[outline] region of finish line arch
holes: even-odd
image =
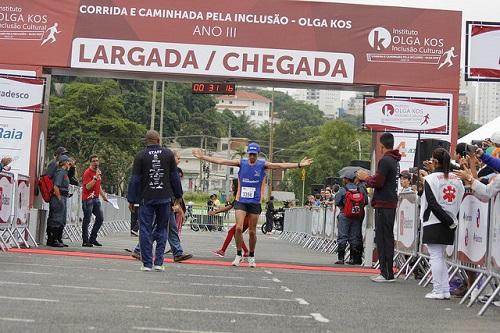
[[[214,80],[241,83],[344,89],[373,90],[379,95],[445,98],[450,100],[450,134],[438,137],[452,142],[456,141],[458,128],[458,102],[462,12],[452,11],[285,0],[266,1],[262,0],[221,1],[183,0],[162,1],[114,0],[103,1],[79,0],[14,0],[0,7],[0,74],[45,77],[49,80],[52,74],[186,81]],[[46,112],[26,115],[22,121],[27,127],[31,148],[22,151],[30,157],[17,166],[20,172],[29,174],[33,186],[45,144],[48,116]],[[3,139],[0,152],[5,153],[15,142]],[[48,111],[48,97],[44,106]]]

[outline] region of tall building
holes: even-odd
[[[491,121],[500,116],[500,83],[488,82],[478,82],[477,96],[476,107],[474,117],[474,122],[478,124],[485,124]]]
[[[216,107],[217,111],[221,112],[226,109],[227,109],[237,116],[245,115],[249,117],[250,122],[257,126],[261,125],[265,122],[270,120],[271,100],[265,97],[249,91],[240,90],[234,95],[225,95],[217,97],[217,103]]]
[[[292,96],[294,99],[318,106],[318,107],[323,113],[326,118],[336,119],[339,115],[339,110],[342,106],[341,95],[341,91],[330,90],[308,89],[298,89],[294,91]]]
[[[464,80],[463,68],[461,71],[460,78],[459,101],[459,116],[473,123],[475,122],[476,105],[477,83],[469,81]]]

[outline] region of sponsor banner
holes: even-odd
[[[39,78],[21,77],[10,76],[4,75],[0,75],[0,109],[7,109],[21,111],[38,112],[42,112],[43,108],[44,90],[44,79]]]
[[[19,174],[17,181],[17,189],[16,194],[15,201],[16,227],[26,227],[28,224],[29,204],[30,190],[29,177]]]
[[[488,217],[489,209],[488,202],[483,202],[471,194],[464,196],[459,215],[457,259],[462,262],[479,265],[484,265],[486,262],[487,242],[488,228]]]
[[[14,180],[14,175],[10,173],[2,172],[0,175],[0,227],[10,227],[10,218],[12,211],[13,200]]]
[[[500,81],[500,22],[494,23],[467,22],[466,51],[466,66],[465,79],[472,81]]]
[[[490,266],[498,272],[500,272],[500,214],[497,212],[500,212],[500,194],[499,192],[491,202],[491,208],[490,221],[491,225],[490,240]]]
[[[416,237],[417,223],[418,219],[416,213],[417,197],[416,193],[401,193],[399,196],[399,201],[397,213],[397,250],[401,252],[405,252],[410,254],[416,252]]]
[[[382,131],[420,133],[448,134],[449,130],[449,101],[444,99],[418,98],[374,97],[376,98],[365,98],[364,103],[364,128],[373,131]]]
[[[344,53],[310,52],[290,50],[232,47],[208,45],[143,42],[78,38],[73,41],[71,66],[75,68],[104,69],[114,70],[155,72],[189,75],[224,76],[297,81],[312,81],[338,83],[354,83],[354,55]]]
[[[0,156],[8,156],[12,158],[11,168],[10,172],[25,174],[29,174],[30,168],[30,160],[33,118],[34,114],[30,112],[23,112],[4,110],[0,108]]]
[[[294,51],[290,55],[296,58],[298,52],[305,52],[314,58],[323,53],[335,55],[353,55],[354,74],[344,81],[359,84],[380,84],[451,89],[458,89],[461,19],[461,12],[455,11],[288,0],[222,0],[216,1],[150,0],[146,2],[135,0],[115,0],[105,3],[92,0],[47,0],[43,1],[23,0],[10,0],[6,6],[0,6],[0,63],[40,65],[46,67],[67,68],[80,62],[74,48],[74,40],[105,40],[130,42],[139,47],[144,43],[197,46],[194,49],[203,49],[211,45],[235,51],[243,56],[242,49],[258,54],[258,70],[254,76],[229,72],[227,78],[235,77],[253,78],[260,74],[269,80],[284,80],[261,70],[263,63],[272,61],[261,56],[280,56],[272,52]],[[209,67],[207,71],[196,75],[216,76],[217,67]],[[302,77],[294,75],[283,79],[289,81],[301,81]],[[162,67],[162,73],[177,73],[172,67]],[[157,70],[154,66],[140,68],[134,67],[136,71]],[[131,70],[119,65],[120,70]],[[262,55],[258,50],[267,50]],[[125,66],[129,62],[124,58]]]

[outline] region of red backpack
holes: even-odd
[[[42,197],[45,202],[50,202],[51,197],[53,193],[54,188],[54,184],[52,178],[48,175],[43,175],[39,177],[38,186]]]
[[[350,218],[354,218],[356,219],[363,218],[364,214],[365,198],[363,193],[358,188],[349,190],[345,187],[346,192],[344,200],[344,204],[343,213],[345,217]]]

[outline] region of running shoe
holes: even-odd
[[[242,262],[242,256],[236,255],[234,261],[233,259],[232,266],[234,266],[239,267],[241,262]]]
[[[224,257],[225,256],[225,252],[224,251],[219,249],[220,250],[214,251],[211,252],[216,256],[220,257]]]
[[[255,257],[249,257],[247,258],[248,262],[248,267],[252,268],[256,268],[256,264]]]
[[[150,267],[141,266],[140,270],[146,272],[148,272],[152,270]]]
[[[450,292],[447,292],[442,294],[444,298],[444,299],[449,300],[451,299],[451,295]]]
[[[445,298],[445,297],[442,293],[438,293],[434,291],[431,292],[426,294],[425,297],[425,298],[429,299],[444,300]]]
[[[380,283],[387,283],[394,282],[394,279],[389,279],[389,280],[382,276],[383,275],[380,275],[372,277],[369,279],[373,282]]]
[[[159,265],[155,265],[154,267],[153,265],[153,270],[158,272],[162,272],[165,271],[165,266],[163,265],[157,266]]]
[[[141,256],[140,252],[134,252],[136,251],[132,252],[131,256],[137,260],[141,260]]]

